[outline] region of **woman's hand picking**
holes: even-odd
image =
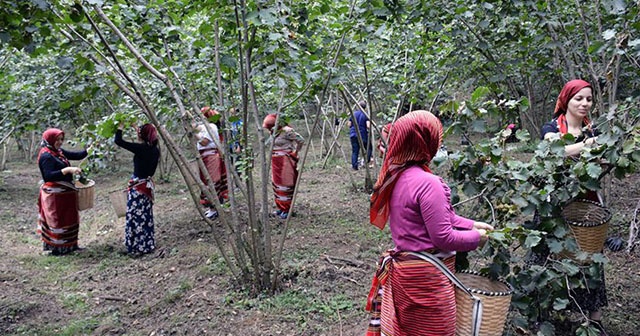
[[[79,174],[82,172],[81,168],[75,167],[66,167],[61,170],[61,171],[64,175],[73,174]]]
[[[479,231],[479,230],[490,231],[494,230],[494,228],[492,225],[482,222],[474,222],[473,227],[475,229]]]

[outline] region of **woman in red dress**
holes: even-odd
[[[50,251],[51,255],[63,255],[78,250],[79,215],[78,206],[78,191],[73,182],[73,175],[81,173],[81,168],[71,166],[68,160],[80,160],[85,158],[88,154],[86,150],[78,151],[69,151],[61,148],[64,138],[64,132],[56,128],[51,128],[43,132],[41,147],[38,157],[38,165],[44,182],[41,186],[37,203],[39,211],[38,222],[38,232],[41,236],[44,251]]]

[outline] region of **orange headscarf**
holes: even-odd
[[[566,115],[568,104],[572,97],[576,95],[579,91],[587,87],[592,88],[591,84],[583,80],[579,79],[575,79],[566,83],[560,93],[557,100],[554,112],[554,117],[557,118],[558,129],[561,134],[566,134],[568,131],[568,127],[566,119]],[[585,117],[583,121],[583,125],[590,125],[589,119]]]
[[[388,149],[377,181],[375,185],[370,204],[370,222],[382,230],[389,218],[389,203],[393,190],[398,178],[403,171],[413,166],[419,166],[427,172],[431,172],[428,166],[438,150],[442,141],[443,129],[441,122],[436,116],[426,110],[418,110],[409,113],[397,120],[393,125],[393,130],[388,141]]]

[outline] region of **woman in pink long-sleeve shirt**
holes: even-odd
[[[366,336],[380,335],[381,331],[384,335],[439,336],[455,335],[456,312],[454,288],[450,280],[433,265],[408,253],[413,252],[430,253],[439,258],[453,273],[456,251],[469,251],[478,247],[480,241],[486,238],[486,230],[493,230],[492,226],[456,215],[450,202],[450,189],[441,178],[431,173],[428,166],[440,146],[443,128],[436,116],[427,111],[414,111],[398,119],[393,127],[386,156],[371,199],[370,222],[381,229],[389,222],[395,248],[384,255],[373,282],[366,309],[371,310],[371,320]]]
[[[412,251],[417,252],[438,249],[441,253],[453,251],[469,251],[477,248],[480,238],[480,232],[473,229],[474,221],[455,214],[450,202],[450,189],[440,177],[428,172],[417,166],[414,166],[405,170],[398,179],[390,200],[390,228],[396,251]]]

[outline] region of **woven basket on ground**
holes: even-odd
[[[75,181],[75,186],[78,190],[78,210],[82,211],[94,207],[95,191],[95,182],[89,179],[86,184],[83,184],[78,181]]]
[[[568,204],[562,211],[562,216],[570,228],[580,250],[589,253],[599,253],[602,251],[608,227],[608,223],[612,216],[610,210],[598,203],[589,200],[577,199]]]
[[[127,198],[127,190],[117,189],[109,193],[109,198],[113,208],[118,218],[126,216]]]
[[[456,277],[477,297],[482,301],[482,318],[479,335],[486,336],[502,336],[513,292],[512,286],[504,281],[490,279],[489,277],[476,272],[465,271],[456,273]],[[456,319],[456,336],[467,336],[472,334],[473,322],[473,300],[462,290],[456,287],[455,291],[457,312]]]

